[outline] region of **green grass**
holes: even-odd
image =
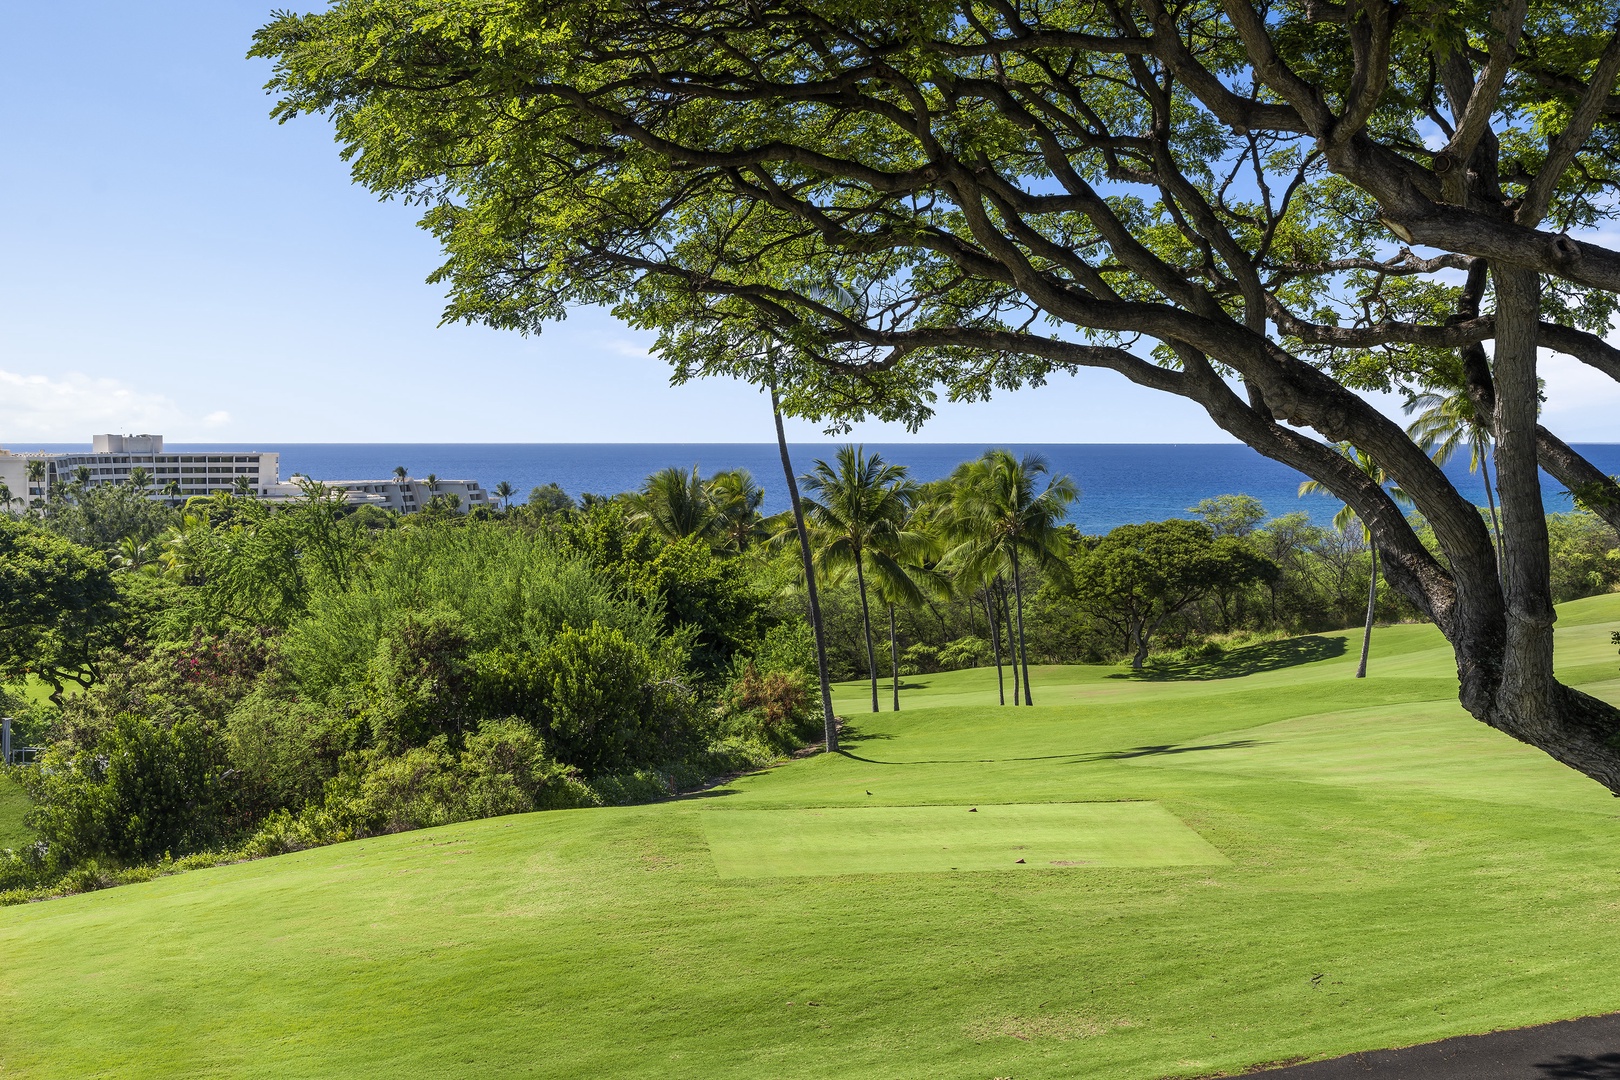
[[[848,875],[917,872],[1039,870],[1053,867],[1194,865],[1227,862],[1219,852],[1154,802],[987,804],[982,808],[958,805],[837,807],[757,810],[720,810],[702,815],[705,837],[720,878]]]
[[[0,849],[19,849],[33,842],[35,833],[23,823],[23,817],[30,804],[26,796],[4,769],[0,767]]]
[[[1352,681],[1353,648],[1309,646],[1304,657],[1254,655],[1232,667],[1137,680],[1107,667],[1038,669],[1035,708],[996,708],[993,672],[918,677],[901,713],[860,714],[864,686],[840,687],[841,709],[856,718],[848,754],[799,760],[700,796],[661,805],[519,816],[359,842],[0,911],[0,1073],[9,1076],[341,1076],[1149,1078],[1234,1073],[1259,1062],[1337,1054],[1620,1009],[1620,804],[1593,783],[1467,718],[1456,705],[1451,654],[1430,628],[1392,627],[1375,635],[1371,678]],[[1101,805],[1157,805],[1158,821],[1122,820],[1111,843],[1151,849],[1148,832],[1195,840],[1224,859],[1195,865],[1012,866],[975,872],[837,873],[836,861],[872,857],[893,868],[975,805],[986,823],[1051,803],[1039,831],[1059,862],[1096,838]],[[1607,634],[1620,625],[1620,595],[1564,607],[1558,653],[1566,678],[1620,701],[1620,665]],[[985,849],[1003,858],[1012,828]]]

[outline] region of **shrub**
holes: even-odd
[[[231,765],[236,771],[241,808],[256,821],[279,809],[297,810],[321,799],[325,782],[335,775],[343,755],[364,747],[364,729],[357,716],[284,695],[280,687],[262,686],[243,700],[229,716],[223,735]]]
[[[583,631],[565,627],[533,660],[533,680],[540,699],[546,736],[557,757],[592,776],[658,760],[664,750],[657,697],[652,682],[652,666],[647,653],[616,629],[593,625]]]
[[[585,805],[595,800],[579,778],[576,770],[548,756],[542,739],[525,723],[512,718],[483,724],[477,733],[469,737],[460,765],[465,784],[467,812],[470,817],[484,817]]]
[[[65,866],[100,857],[126,864],[152,860],[166,853],[187,853],[215,844],[226,834],[232,799],[221,745],[199,723],[187,719],[167,728],[145,717],[125,713],[89,749],[75,750],[65,744],[50,749],[38,765],[19,774],[34,804],[27,819],[51,847],[53,857]]]
[[[717,711],[722,735],[729,738],[757,738],[778,752],[796,749],[815,739],[821,732],[821,721],[814,692],[814,684],[800,671],[760,671],[753,663],[746,663],[723,694]]]
[[[377,744],[392,751],[421,746],[441,735],[457,746],[469,721],[468,710],[470,634],[460,617],[444,610],[403,613],[378,644],[370,666],[371,697],[368,710]]]

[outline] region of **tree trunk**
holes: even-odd
[[[1135,649],[1132,661],[1132,669],[1139,672],[1143,669],[1149,650],[1149,636],[1146,630],[1146,621],[1144,617],[1135,621],[1131,633]]]
[[[997,677],[999,705],[1006,705],[1005,690],[1000,645],[1000,631],[996,616],[994,597],[992,591],[986,586],[985,595],[985,602]]]
[[[1363,640],[1359,662],[1355,677],[1359,679],[1366,677],[1370,646],[1370,641],[1374,623],[1379,567],[1378,550],[1376,540],[1370,540],[1370,578]]]
[[[1021,705],[1020,694],[1021,683],[1011,607],[1007,599],[1005,585],[998,582],[998,594],[1003,624],[1005,626],[1008,649],[1009,665],[1012,673],[1013,689],[1013,703],[1015,707]]]
[[[874,714],[879,711],[878,675],[876,667],[867,595],[862,564],[862,552],[855,551],[855,563],[862,616],[864,636],[871,690],[871,710]]]
[[[1502,531],[1493,489],[1490,481],[1489,460],[1488,455],[1480,454],[1481,472],[1489,509],[1496,546],[1499,570],[1501,573],[1502,549]]]
[[[898,712],[900,709],[898,659],[895,620],[895,605],[889,602],[888,607],[892,679],[893,711]]]
[[[1493,266],[1497,303],[1497,333],[1494,358],[1496,462],[1504,541],[1501,557],[1507,631],[1497,712],[1517,728],[1539,738],[1556,732],[1561,725],[1556,714],[1559,687],[1553,676],[1553,626],[1555,615],[1550,596],[1550,550],[1539,476],[1537,441],[1538,384],[1536,362],[1541,283],[1537,272],[1519,267]]]
[[[824,630],[809,540],[796,478],[791,464],[778,397],[774,372],[769,387],[780,457],[789,494],[806,582],[810,619],[815,647],[824,724],[825,750],[830,753],[838,751],[838,735],[837,720],[832,707]]]
[[[1032,701],[1025,643],[1021,596],[1021,581],[1018,555],[1015,547],[1011,549],[1016,617],[1018,660],[1022,673],[1024,705],[1032,705]]]

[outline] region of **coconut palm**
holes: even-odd
[[[837,752],[838,747],[837,720],[832,707],[825,641],[825,631],[821,612],[812,550],[804,512],[804,505],[790,456],[779,399],[774,359],[767,344],[766,357],[768,376],[768,387],[779,454],[789,495],[791,509],[806,585],[808,607],[817,661],[818,677],[824,723],[824,743],[827,753]]]
[[[1359,526],[1363,537],[1369,546],[1371,560],[1368,599],[1362,647],[1355,678],[1366,678],[1377,595],[1377,584],[1379,573],[1379,554],[1376,539],[1349,504],[1343,504],[1333,520],[1334,527],[1346,533],[1354,526]],[[1394,484],[1385,472],[1370,455],[1346,442],[1337,447],[1340,453],[1353,462],[1358,469],[1390,493],[1400,504],[1410,501],[1402,490]],[[1298,493],[1301,497],[1313,494],[1331,494],[1330,490],[1318,481],[1311,480],[1301,483]]]
[[[1479,472],[1482,477],[1499,559],[1503,550],[1501,530],[1489,467],[1493,441],[1491,432],[1478,415],[1472,399],[1465,391],[1457,390],[1448,393],[1432,392],[1416,395],[1405,405],[1405,412],[1418,414],[1407,429],[1408,433],[1438,465],[1444,466],[1465,443],[1470,449],[1470,473]]]
[[[863,447],[846,444],[837,451],[836,466],[818,458],[802,483],[814,496],[805,501],[818,566],[831,572],[853,569],[857,580],[871,688],[873,713],[879,711],[878,680],[868,597],[868,576],[876,577],[903,591],[909,579],[894,554],[922,541],[906,529],[919,490],[902,466],[886,463],[878,453],[866,454]]]
[[[153,474],[143,466],[137,466],[131,469],[128,480],[131,486],[144,493],[151,485],[153,481]]]
[[[7,484],[0,482],[0,512],[4,512],[8,516],[12,514],[12,503],[23,501],[18,497],[14,497],[11,490]]]
[[[245,475],[236,476],[233,482],[233,492],[236,496],[246,498],[253,495],[253,480]],[[171,486],[177,494],[180,488],[176,482],[171,481]]]
[[[905,528],[891,537],[880,538],[877,543],[891,559],[891,563],[874,565],[874,592],[887,609],[893,711],[900,711],[896,610],[898,606],[917,607],[924,603],[928,596],[944,599],[951,594],[950,578],[934,564],[939,551],[938,539],[930,530],[932,515],[919,499],[915,502]]]
[[[511,501],[515,494],[515,490],[508,481],[502,480],[495,485],[491,492],[497,500],[503,503],[503,509],[510,509]]]
[[[706,485],[711,511],[715,518],[715,533],[730,549],[741,552],[765,536],[765,530],[760,511],[765,493],[746,469],[721,471],[708,479]]]
[[[1028,561],[1056,573],[1064,573],[1068,540],[1061,527],[1071,505],[1080,497],[1076,483],[1066,475],[1052,475],[1047,461],[1038,454],[1026,454],[1021,460],[1005,449],[991,449],[977,460],[964,463],[952,473],[949,521],[954,544],[944,561],[971,583],[987,585],[1003,574],[1011,579],[1014,605],[1015,649],[1015,679],[1021,674],[1023,704],[1032,705],[1022,607],[1023,568]]]
[[[35,509],[41,508],[45,505],[43,497],[47,475],[47,465],[45,461],[37,459],[27,461],[26,474],[31,488],[39,488],[40,494],[32,498],[30,504]]]
[[[648,477],[640,490],[629,497],[630,519],[633,523],[646,525],[670,540],[695,537],[711,542],[719,536],[720,522],[715,512],[708,487],[699,476],[698,468],[695,464],[689,471],[676,467],[665,468]]]
[[[116,552],[112,559],[113,573],[129,573],[147,571],[159,567],[154,558],[153,544],[149,542],[138,542],[133,536],[125,536],[118,541]]]
[[[421,482],[429,493],[430,497],[437,493],[440,481],[435,473],[429,473]]]

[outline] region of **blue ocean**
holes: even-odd
[[[179,452],[280,451],[282,478],[296,472],[324,480],[382,480],[402,465],[413,475],[476,480],[488,488],[505,479],[524,497],[533,486],[556,483],[575,498],[583,493],[611,494],[637,488],[650,473],[669,466],[698,467],[703,474],[734,468],[746,468],[765,489],[767,514],[788,507],[776,444],[376,444],[342,443],[235,444],[171,443],[165,449]],[[1043,454],[1053,471],[1074,477],[1083,494],[1070,519],[1085,532],[1102,532],[1121,524],[1180,516],[1201,499],[1228,493],[1252,494],[1275,516],[1301,509],[1325,525],[1339,508],[1329,496],[1298,497],[1302,475],[1239,444],[1000,444],[1017,453]],[[866,445],[925,481],[945,477],[959,463],[980,454],[987,445],[914,442]],[[1468,473],[1466,451],[1446,468],[1465,496],[1484,504],[1482,478]],[[1583,444],[1576,448],[1607,473],[1620,475],[1620,444]],[[832,458],[836,442],[791,445],[795,472],[806,473],[817,458]],[[1571,503],[1558,482],[1543,476],[1549,510],[1568,510]],[[88,451],[86,444],[56,444],[13,449]]]

